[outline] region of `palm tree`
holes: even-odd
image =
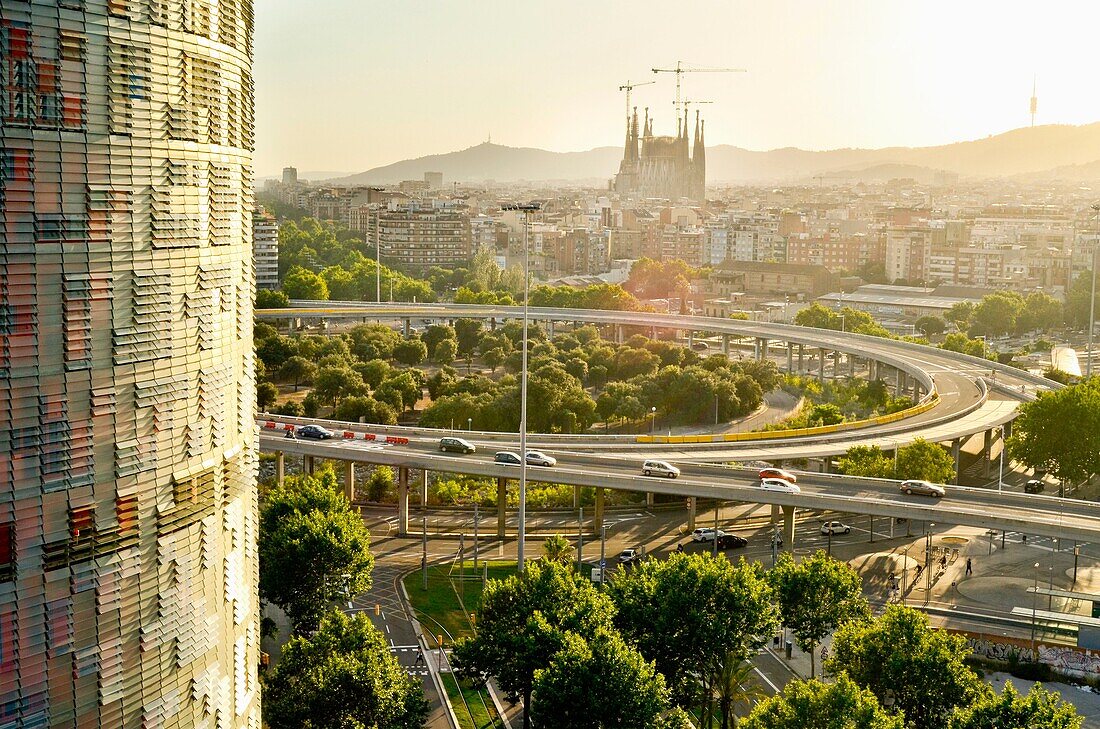
[[[574,549],[569,540],[561,535],[554,535],[546,540],[543,545],[543,556],[546,561],[551,562],[556,562],[567,566],[571,565],[574,559]]]
[[[713,727],[715,720],[720,720],[720,729],[730,729],[738,724],[738,710],[743,708],[746,715],[757,701],[767,698],[767,694],[753,675],[754,667],[737,652],[730,651],[722,658],[709,677],[709,687],[704,718]]]

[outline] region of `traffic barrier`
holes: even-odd
[[[340,438],[348,440],[353,440],[361,436],[364,441],[377,441],[381,439],[376,433],[361,433],[354,431],[344,430],[340,432]],[[275,421],[264,421],[262,429],[273,430],[281,429],[285,431],[292,431],[296,429],[296,425],[289,423],[279,423]],[[387,444],[396,445],[407,445],[411,443],[409,437],[396,436],[385,436],[384,440]]]

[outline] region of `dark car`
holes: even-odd
[[[510,451],[501,451],[495,453],[494,460],[497,463],[509,465],[520,465],[521,461],[519,455]]]
[[[728,549],[741,548],[747,546],[747,539],[733,534],[723,534],[719,536],[717,545],[719,549],[727,550]]]
[[[439,450],[442,452],[454,452],[467,454],[476,452],[476,447],[470,442],[458,437],[443,437],[439,443]]]
[[[1044,482],[1038,479],[1031,479],[1026,482],[1024,488],[1025,493],[1034,494],[1043,492],[1045,487]]]
[[[334,438],[335,434],[323,427],[315,425],[306,425],[298,428],[297,431],[298,436],[306,438],[321,439],[321,440]]]

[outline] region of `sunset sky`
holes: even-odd
[[[658,134],[675,132],[673,75],[652,75],[651,67],[673,67],[678,59],[693,65],[748,68],[744,74],[685,74],[685,96],[716,102],[704,107],[708,144],[728,143],[751,149],[922,146],[980,137],[1027,125],[1032,76],[1038,76],[1039,124],[1099,121],[1100,3],[853,0],[686,1],[400,0],[258,0],[256,4],[257,176],[272,175],[287,164],[305,171],[355,172],[411,157],[457,150],[485,141],[569,152],[622,143],[625,99],[617,87],[628,80],[658,82],[635,90],[635,105],[650,107]]]

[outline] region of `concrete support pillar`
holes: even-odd
[[[895,390],[895,396],[899,397],[904,393],[907,379],[907,374],[898,368],[897,373],[897,378]]]
[[[655,494],[652,492],[646,492],[646,504],[648,508],[654,506],[655,500]]]
[[[491,317],[490,320],[490,331],[496,331],[497,321],[495,317]]]
[[[655,326],[651,327],[651,339],[657,340],[657,328],[658,327]]]
[[[984,471],[988,476],[991,466],[991,452],[995,437],[997,433],[996,429],[990,429],[983,432],[983,444],[982,457],[984,464]]]
[[[304,473],[312,475],[315,470],[315,460],[313,456],[308,456],[308,455],[304,457]]]
[[[553,320],[547,320],[547,334],[548,338],[553,339],[555,335],[555,324]]]
[[[787,373],[791,373],[793,370],[793,364],[794,352],[792,343],[788,342],[787,345],[787,364],[786,369]]]
[[[599,534],[604,525],[605,497],[606,493],[606,489],[597,487],[595,490],[595,500],[593,516],[593,521],[594,533]]]
[[[355,463],[352,461],[344,461],[344,494],[349,503],[353,503],[355,496],[355,476],[354,469]]]
[[[724,355],[728,356],[730,349],[730,338],[728,334],[722,334],[722,351]]]
[[[1003,424],[1003,432],[1002,434],[1003,438],[1007,438],[1012,435],[1013,425],[1013,421],[1010,420]]]
[[[276,485],[280,487],[283,485],[285,477],[285,454],[279,451],[276,455]]]
[[[783,518],[783,533],[784,549],[788,551],[793,551],[795,540],[795,514],[796,510],[794,506],[782,506]]]
[[[409,337],[411,333],[411,319],[407,318],[403,320],[403,333],[405,337]]]
[[[823,349],[819,349],[819,366],[818,377],[819,381],[824,382],[825,376],[825,363],[827,354],[826,350],[822,348]]]
[[[850,377],[855,377],[856,371],[856,358],[853,354],[849,353],[846,355],[848,362],[848,373]]]
[[[497,481],[497,538],[503,540],[505,536],[506,524],[507,488],[507,478],[500,477]]]
[[[804,371],[804,344],[798,344],[798,372],[800,373]]]
[[[689,496],[687,499],[687,529],[693,532],[696,526],[697,499],[693,496]]]
[[[690,350],[693,346],[694,342],[694,330],[688,330],[687,335],[687,345]]]
[[[961,476],[961,451],[962,439],[960,438],[952,441],[951,446],[951,454],[955,464],[956,484],[958,482]]]
[[[764,338],[758,338],[756,341],[756,350],[755,352],[757,361],[762,361],[767,359],[768,349],[768,340]]]
[[[615,339],[616,343],[621,345],[624,340],[624,328],[620,323],[615,326]]]
[[[401,537],[407,534],[409,525],[408,472],[408,467],[400,466],[398,469],[398,481],[397,485],[398,489],[397,497],[398,519],[398,533]]]
[[[425,469],[421,471],[421,507],[426,510],[428,503],[428,494],[429,472]]]
[[[822,473],[828,474],[832,473],[832,461],[831,457],[827,456],[822,459]]]
[[[871,359],[868,364],[869,370],[869,380],[874,381],[879,378],[878,365],[878,360]]]

